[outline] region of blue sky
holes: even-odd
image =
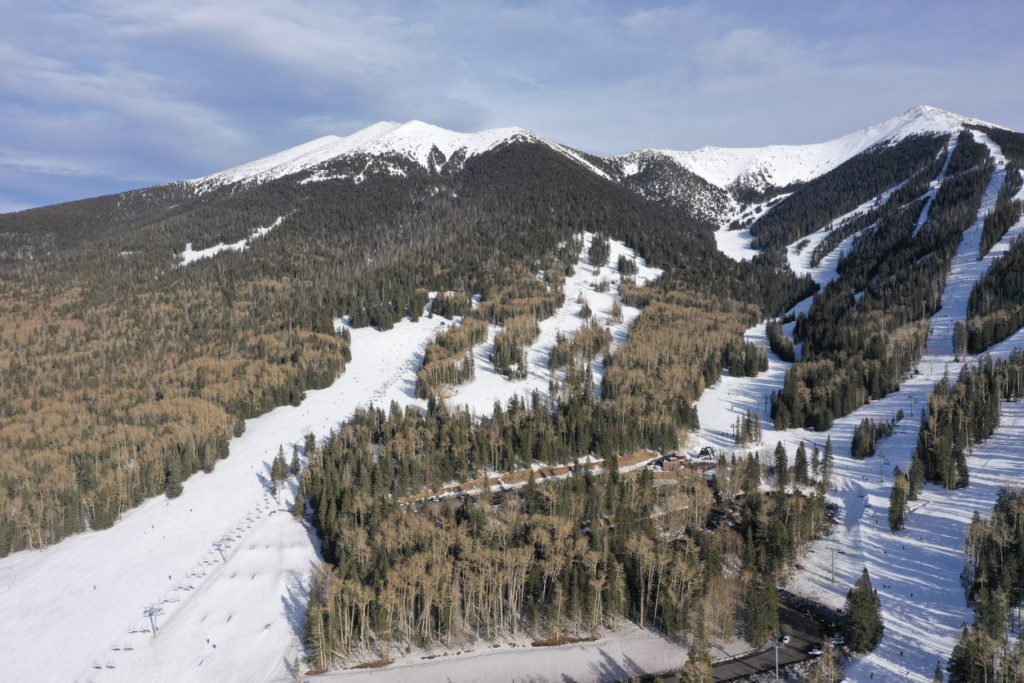
[[[464,132],[514,124],[591,153],[607,155],[642,147],[690,149],[704,145],[743,146],[821,141],[880,121],[924,103],[1024,130],[1024,11],[1017,2],[681,2],[345,2],[309,0],[244,0],[219,2],[112,0],[90,1],[0,0],[0,211],[9,211],[208,174],[327,134],[346,135],[379,120],[422,120]]]

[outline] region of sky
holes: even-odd
[[[750,146],[820,142],[886,119],[924,103],[1024,131],[1024,11],[1016,0],[963,2],[886,0],[815,2],[712,1],[706,2],[459,1],[223,0],[219,2],[112,0],[0,0],[0,213],[206,175],[329,134],[345,136],[378,121],[420,120],[462,132],[519,125],[557,142],[603,156],[643,147],[694,149],[705,145]]]

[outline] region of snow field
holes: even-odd
[[[962,544],[974,510],[988,514],[1000,487],[1024,484],[1024,403],[1004,403],[1000,428],[986,443],[974,447],[969,463],[971,485],[955,492],[928,484],[918,501],[912,502],[905,529],[895,534],[889,532],[887,514],[894,466],[907,471],[918,434],[920,414],[936,382],[946,375],[953,382],[962,366],[952,355],[952,324],[965,318],[967,298],[974,283],[986,272],[993,259],[1024,231],[1024,220],[1016,223],[984,259],[977,259],[982,222],[994,204],[1005,170],[1005,160],[988,137],[975,132],[976,139],[988,145],[998,170],[986,189],[977,220],[965,231],[951,266],[940,309],[932,319],[928,344],[918,367],[920,374],[908,378],[898,391],[837,420],[827,433],[798,429],[777,432],[765,424],[761,460],[767,462],[776,441],[782,441],[791,457],[801,440],[810,451],[816,443],[822,450],[829,435],[835,452],[834,488],[828,498],[840,507],[839,523],[829,536],[813,543],[798,560],[806,569],[793,573],[788,589],[834,607],[841,607],[848,589],[866,566],[880,597],[886,631],[880,644],[871,654],[854,659],[846,669],[847,680],[931,681],[937,660],[944,663],[957,639],[962,622],[973,619],[958,578],[963,567]],[[704,393],[696,405],[702,427],[696,442],[745,453],[732,441],[731,426],[746,409],[766,413],[768,394],[780,390],[788,366],[769,351],[769,370],[753,378],[724,377]],[[853,429],[862,419],[889,420],[902,408],[906,418],[897,424],[894,435],[879,441],[876,455],[859,462],[849,456]],[[1024,328],[987,351],[996,358],[1024,345]],[[809,273],[820,283],[833,277],[834,267],[827,259]],[[767,346],[763,323],[747,331],[747,338]],[[809,299],[795,308],[806,311]],[[978,357],[967,357],[963,362],[974,363]]]

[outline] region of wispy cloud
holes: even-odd
[[[140,2],[124,0],[95,0],[82,3],[18,3],[0,24],[0,148],[4,149],[7,178],[22,171],[35,177],[108,179],[108,191],[120,190],[129,178],[167,180],[209,173],[327,133],[346,134],[378,120],[420,119],[462,130],[519,124],[562,142],[596,153],[615,153],[641,146],[691,148],[705,144],[748,145],[821,140],[896,114],[916,104],[927,103],[1024,128],[1024,96],[1015,88],[1024,51],[1018,35],[1020,11],[1010,2],[920,4],[881,2],[792,3],[768,5],[760,2],[592,3],[580,0],[451,2],[285,0]],[[52,199],[72,199],[74,185],[60,183]]]

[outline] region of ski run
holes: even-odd
[[[955,360],[952,342],[953,323],[966,319],[967,299],[974,284],[1024,230],[1024,219],[1016,223],[982,260],[977,258],[984,217],[992,210],[1004,178],[1006,161],[997,145],[977,131],[974,138],[988,147],[996,167],[975,220],[963,235],[950,268],[940,310],[931,318],[931,332],[916,374],[902,383],[900,389],[836,421],[827,433],[794,428],[777,433],[767,420],[762,436],[761,461],[767,463],[778,440],[792,454],[802,440],[810,451],[815,444],[822,449],[830,436],[835,453],[834,487],[828,499],[839,506],[839,524],[829,536],[812,543],[797,560],[805,569],[792,572],[787,589],[833,607],[842,607],[847,592],[866,566],[881,600],[885,630],[881,643],[870,654],[852,659],[845,671],[847,680],[931,681],[938,661],[944,665],[959,637],[962,624],[974,619],[959,581],[964,562],[963,543],[974,512],[988,516],[1000,488],[1024,486],[1024,404],[1004,402],[999,427],[991,439],[975,446],[969,460],[970,486],[950,492],[939,485],[927,484],[919,499],[911,504],[905,528],[894,534],[889,531],[887,515],[894,466],[908,472],[922,414],[935,383],[945,377],[955,382],[962,365],[976,363],[977,355]],[[697,404],[701,429],[696,446],[710,445],[730,451],[737,449],[731,431],[737,417],[748,411],[766,414],[770,393],[781,390],[789,366],[769,350],[764,323],[749,329],[745,336],[768,349],[769,369],[754,378],[723,377],[704,393]],[[809,265],[809,252],[844,216],[811,237],[811,243],[796,255],[795,243],[789,247],[790,264],[797,273],[807,272],[822,286],[833,278],[840,255],[849,249],[855,236],[846,239],[814,269]],[[854,427],[865,418],[888,422],[901,409],[905,415],[892,436],[879,440],[876,455],[859,461],[849,456]],[[1024,328],[985,352],[996,358],[1007,356],[1015,348],[1024,348]],[[745,245],[739,242],[730,257],[745,258]],[[809,309],[809,298],[793,309],[797,312]]]

